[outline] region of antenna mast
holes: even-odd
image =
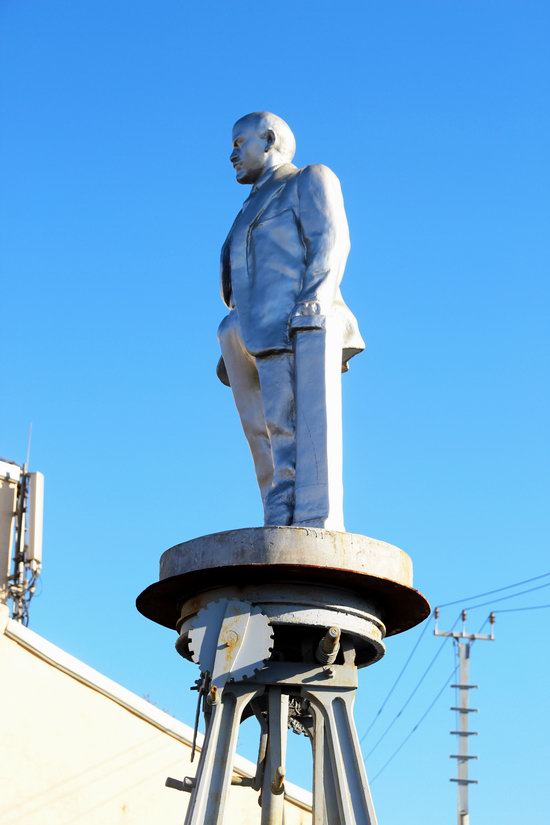
[[[477,732],[469,730],[469,717],[471,713],[477,713],[477,708],[470,707],[469,700],[469,690],[477,689],[477,685],[470,684],[469,674],[471,651],[474,642],[478,640],[494,640],[494,628],[495,616],[493,612],[488,616],[491,627],[490,634],[466,633],[466,622],[467,614],[466,610],[462,610],[462,628],[461,632],[445,631],[440,631],[438,626],[439,608],[434,608],[435,623],[434,636],[452,638],[456,648],[459,665],[459,682],[450,686],[458,691],[458,705],[450,708],[458,715],[458,730],[451,731],[451,735],[458,736],[458,753],[451,754],[450,758],[457,760],[457,775],[449,780],[457,783],[457,825],[470,825],[469,812],[469,785],[478,784],[478,780],[469,778],[469,760],[475,760],[479,757],[469,754],[469,736],[477,736]]]
[[[36,584],[42,567],[42,540],[44,475],[38,472],[29,473],[27,463],[22,466],[4,459],[0,459],[0,603],[8,604],[11,600],[11,617],[27,626],[29,618],[29,604],[35,592]]]

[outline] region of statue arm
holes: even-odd
[[[234,303],[232,293],[230,256],[228,239],[227,239],[222,248],[220,256],[220,293],[222,300],[228,308],[233,309],[234,307]]]
[[[342,277],[350,247],[349,232],[339,180],[330,169],[321,165],[304,167],[298,178],[299,223],[306,254],[306,269],[302,287],[291,317],[291,327],[322,326],[323,317],[329,313]]]

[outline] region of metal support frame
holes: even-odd
[[[206,722],[206,733],[195,778],[167,779],[168,786],[192,793],[184,825],[222,825],[230,785],[251,787],[259,793],[262,825],[284,825],[284,813],[287,728],[308,736],[313,752],[313,825],[378,825],[353,717],[358,668],[373,664],[385,655],[384,637],[405,631],[426,618],[431,609],[422,594],[412,588],[412,562],[403,551],[368,537],[323,529],[279,526],[230,531],[200,537],[168,549],[161,558],[159,582],[149,586],[138,596],[137,608],[148,618],[178,631],[177,653],[199,665],[201,675],[196,685]],[[233,764],[240,720],[254,715],[260,723],[259,749],[255,777],[233,776]]]
[[[355,689],[345,688],[320,688],[303,691],[311,703],[314,718],[313,737],[314,769],[313,808],[313,825],[376,825],[377,821],[353,716],[353,707],[355,699]]]
[[[222,825],[224,812],[232,775],[239,726],[245,707],[264,689],[246,684],[235,684],[231,690],[224,690],[222,695],[210,694],[210,711],[206,716],[208,720],[205,739],[194,783],[184,781],[182,790],[193,786],[191,798],[184,825]]]
[[[494,640],[494,613],[490,613],[491,634],[467,633],[465,626],[467,615],[466,610],[461,611],[462,627],[461,631],[440,631],[437,623],[439,616],[439,611],[436,607],[435,614],[436,625],[434,635],[453,639],[457,652],[459,675],[459,682],[451,686],[458,691],[458,704],[450,708],[458,715],[458,730],[450,731],[451,735],[458,737],[458,753],[451,754],[450,758],[457,760],[457,775],[449,780],[457,784],[457,825],[470,825],[469,800],[469,787],[473,784],[478,784],[478,780],[471,779],[469,775],[469,763],[479,757],[469,754],[469,738],[479,734],[469,729],[470,714],[477,713],[477,708],[470,707],[469,700],[469,692],[479,686],[469,683],[471,650],[475,641],[485,640],[490,641]]]
[[[286,741],[290,715],[289,703],[303,707],[303,714],[295,722],[311,740],[313,756],[313,825],[378,825],[365,771],[353,715],[357,677],[353,647],[348,645],[343,665],[313,667],[300,663],[279,662],[270,664],[253,679],[229,683],[221,690],[210,692],[205,703],[206,733],[195,780],[187,777],[181,782],[169,779],[167,785],[192,793],[184,825],[222,825],[230,785],[248,785],[261,790],[261,825],[283,825],[284,817]],[[248,781],[232,775],[239,724],[249,703],[260,722],[260,744],[256,776]]]

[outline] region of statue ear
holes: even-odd
[[[268,129],[265,135],[266,143],[265,151],[266,153],[272,149],[275,143],[276,137],[274,130]]]

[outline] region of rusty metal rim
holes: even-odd
[[[174,629],[179,618],[182,604],[200,592],[227,585],[261,584],[266,581],[273,583],[276,579],[304,583],[310,586],[319,585],[335,585],[347,588],[357,595],[367,598],[377,604],[386,628],[386,635],[391,636],[407,630],[422,622],[430,613],[430,605],[419,591],[390,580],[350,570],[323,566],[278,564],[268,564],[226,565],[191,571],[168,577],[147,587],[136,599],[137,610],[147,618],[167,628]]]

